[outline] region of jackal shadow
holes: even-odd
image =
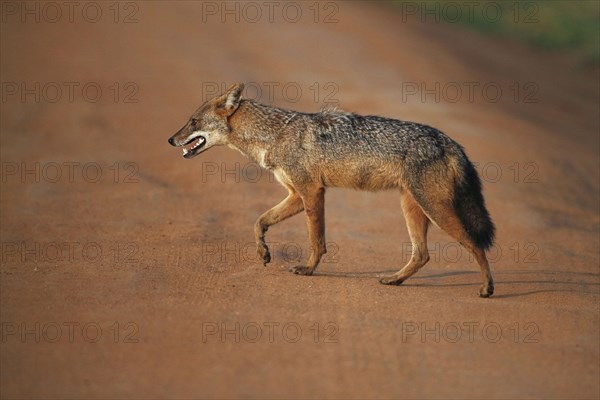
[[[600,273],[595,273],[554,270],[543,269],[545,270],[521,271],[523,270],[494,271],[495,282],[496,288],[500,289],[498,294],[492,297],[497,298],[509,298],[532,295],[540,293],[561,292],[581,293],[594,295],[600,295]],[[477,287],[481,285],[479,271],[455,271],[436,273],[419,272],[399,286],[418,287],[466,287],[470,286]],[[395,273],[398,270],[390,270],[371,272],[345,272],[323,271],[316,270],[315,275],[320,276],[351,278],[370,278],[377,279],[383,276]],[[473,282],[457,282],[455,278],[450,282],[444,281],[446,277],[467,277],[474,276]],[[459,280],[468,280],[459,278]]]

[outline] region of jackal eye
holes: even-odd
[[[191,121],[191,126],[195,127],[196,125],[197,127],[198,120],[196,118],[192,118]]]

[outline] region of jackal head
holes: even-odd
[[[192,158],[204,151],[216,145],[223,145],[228,143],[228,134],[231,130],[228,119],[237,109],[241,100],[241,94],[245,85],[240,83],[232,86],[223,94],[207,101],[194,113],[183,127],[168,140],[171,145],[177,147],[182,147],[184,158]]]

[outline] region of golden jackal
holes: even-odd
[[[444,230],[473,254],[481,269],[484,280],[479,295],[488,298],[494,291],[493,279],[485,252],[493,243],[495,229],[484,203],[479,176],[460,145],[438,130],[425,125],[375,116],[362,116],[337,110],[326,110],[316,113],[303,113],[276,108],[240,98],[244,84],[235,84],[223,94],[208,101],[199,108],[182,128],[169,139],[170,145],[182,147],[184,158],[191,158],[215,145],[226,145],[237,150],[273,172],[278,181],[290,191],[287,198],[260,216],[255,225],[256,249],[266,265],[271,259],[265,240],[265,233],[269,227],[305,210],[311,251],[307,265],[290,268],[294,274],[312,275],[326,251],[324,213],[325,187],[341,187],[372,191],[399,188],[402,207],[412,244],[411,260],[398,273],[379,279],[382,284],[399,285],[428,262],[427,233],[430,220]]]

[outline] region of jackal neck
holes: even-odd
[[[242,100],[237,110],[229,119],[229,123],[231,130],[228,135],[228,140],[231,145],[247,156],[262,164],[264,155],[284,131],[287,124],[296,116],[301,113],[261,104],[251,100]]]

